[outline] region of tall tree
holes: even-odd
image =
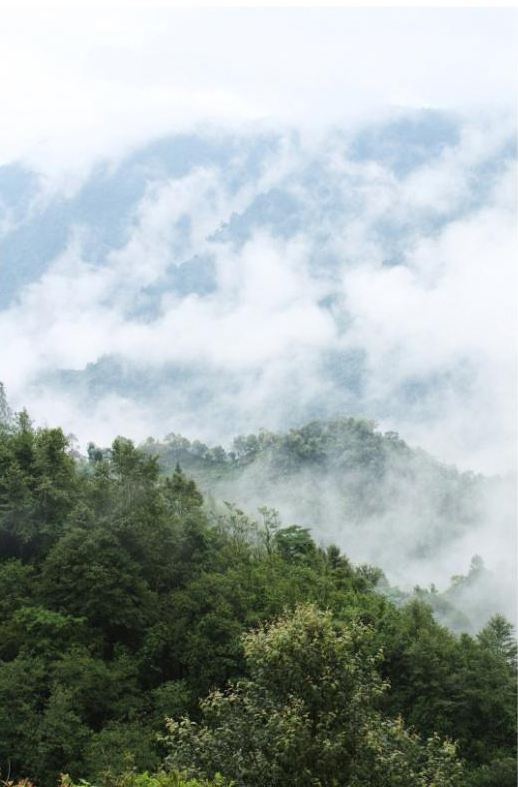
[[[329,613],[319,612],[314,606],[300,606],[294,613],[245,636],[244,648],[250,677],[233,685],[226,691],[214,691],[201,705],[203,718],[200,724],[185,719],[169,722],[169,766],[185,769],[194,776],[213,775],[219,771],[236,782],[237,787],[336,787],[388,787],[392,785],[411,787],[432,784],[436,787],[450,787],[460,784],[461,767],[455,756],[454,746],[434,738],[425,742],[405,730],[401,721],[383,718],[377,710],[378,701],[385,688],[376,669],[380,656],[374,648],[372,630],[360,624],[338,625]]]

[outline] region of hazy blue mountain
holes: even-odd
[[[221,136],[179,135],[158,140],[115,162],[100,162],[92,170],[80,189],[70,197],[57,195],[41,198],[42,185],[38,174],[17,163],[0,167],[0,209],[8,221],[0,225],[0,246],[2,258],[2,286],[0,290],[0,307],[6,307],[25,285],[37,279],[65,248],[75,226],[86,228],[83,256],[91,262],[102,265],[109,251],[120,248],[127,240],[132,229],[135,209],[144,195],[148,184],[181,178],[197,167],[216,167],[230,194],[257,177],[269,156],[279,150],[280,136],[239,137],[226,134]],[[363,208],[355,193],[355,184],[351,178],[350,200],[344,202],[343,173],[339,184],[324,155],[314,154],[313,160],[306,160],[295,176],[291,175],[284,183],[257,194],[242,212],[235,213],[214,232],[213,241],[229,241],[239,247],[258,229],[264,228],[279,237],[288,238],[310,225],[314,229],[357,216]],[[363,128],[351,137],[346,131],[334,133],[333,142],[345,151],[352,161],[377,163],[402,178],[459,142],[460,126],[458,118],[429,110]],[[473,185],[472,200],[480,202],[503,163],[515,155],[513,140],[508,140],[505,147],[471,174]],[[388,265],[400,261],[398,255],[411,228],[399,219],[379,218],[373,229],[386,244]],[[164,279],[160,287],[177,289],[181,293],[198,291],[197,272],[193,270],[189,275]],[[311,194],[314,203],[312,212],[297,192]],[[208,292],[204,268],[199,273],[201,293]],[[429,231],[436,230],[443,220],[427,219]],[[183,279],[193,279],[187,290]]]
[[[468,399],[481,377],[475,358],[460,354],[405,373],[378,387],[376,362],[369,357],[365,334],[356,321],[354,301],[349,297],[347,275],[365,271],[402,270],[415,277],[414,250],[429,243],[432,250],[417,273],[418,287],[431,292],[440,271],[433,246],[450,226],[493,202],[495,183],[516,155],[512,135],[496,135],[485,151],[483,132],[471,143],[465,120],[451,114],[425,109],[349,128],[337,128],[318,139],[303,139],[293,132],[201,132],[158,139],[113,160],[99,161],[75,191],[49,190],[41,176],[20,163],[0,168],[0,314],[24,297],[27,285],[38,283],[68,249],[63,276],[75,259],[98,275],[92,290],[91,325],[95,326],[99,314],[111,310],[109,322],[130,331],[146,326],[157,335],[154,353],[134,354],[110,346],[110,328],[104,345],[84,362],[47,359],[25,382],[21,404],[62,397],[82,415],[92,415],[105,398],[118,397],[151,414],[149,432],[157,432],[157,423],[200,431],[216,440],[225,433],[260,427],[279,428],[296,426],[311,418],[336,418],[347,414],[401,422],[407,417],[420,419],[437,414],[451,395]],[[210,326],[219,320],[228,344],[240,333],[225,333],[224,314],[240,314],[241,255],[256,254],[254,265],[261,269],[264,243],[276,244],[277,254],[290,256],[288,274],[300,282],[300,292],[287,296],[290,304],[300,297],[300,313],[289,317],[293,349],[271,347],[267,362],[228,358],[223,345],[214,350]],[[271,283],[273,306],[261,306],[260,326],[250,340],[250,357],[269,329],[270,309],[275,310],[276,276]],[[326,329],[328,339],[298,338],[308,308]],[[201,320],[209,348],[174,352],[178,339],[183,347]],[[247,262],[241,275],[251,281],[247,299],[264,298]],[[169,319],[184,308],[195,322],[168,329]],[[101,272],[114,276],[109,294],[104,294]],[[383,306],[383,290],[373,296]]]

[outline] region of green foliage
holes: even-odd
[[[132,645],[137,643],[145,626],[158,615],[157,600],[142,576],[138,565],[125,550],[115,535],[102,528],[86,531],[74,527],[51,550],[43,563],[41,576],[43,594],[48,603],[62,611],[67,610],[76,616],[85,618],[89,626],[103,635],[107,643],[123,642]]]
[[[407,732],[400,720],[383,719],[375,708],[385,688],[376,670],[381,655],[373,651],[373,632],[361,624],[338,625],[329,613],[322,613],[311,606],[304,606],[272,625],[263,627],[245,636],[244,645],[249,677],[231,686],[226,692],[216,691],[201,703],[202,721],[199,725],[186,718],[168,723],[169,765],[185,769],[194,776],[223,772],[243,787],[294,785],[312,787],[323,785],[364,786],[401,785],[411,787],[433,783],[437,787],[460,784],[461,767],[455,756],[455,747],[433,738],[426,742]]]
[[[29,778],[40,787],[55,787],[59,773],[70,773],[70,779],[123,787],[222,786],[216,770],[240,783],[239,757],[257,756],[256,784],[261,772],[264,784],[280,783],[282,769],[298,762],[334,774],[339,762],[359,784],[407,784],[407,771],[430,785],[434,767],[445,770],[437,784],[447,784],[452,752],[438,743],[433,733],[458,741],[469,787],[511,784],[516,730],[516,645],[511,625],[498,615],[476,636],[456,636],[437,624],[423,595],[399,609],[375,588],[384,581],[379,568],[353,565],[335,545],[317,546],[306,527],[283,524],[274,509],[261,507],[257,521],[235,505],[211,511],[193,480],[176,464],[179,455],[214,474],[241,472],[262,458],[280,478],[302,462],[314,478],[331,461],[339,468],[355,468],[372,480],[383,471],[383,455],[406,457],[409,450],[396,436],[380,436],[371,424],[348,419],[325,426],[317,423],[280,437],[266,432],[237,441],[232,457],[175,436],[166,445],[176,458],[171,475],[160,475],[156,458],[119,437],[108,450],[89,446],[88,458],[79,458],[60,429],[35,429],[25,412],[0,425],[0,768],[11,779]],[[205,733],[214,782],[189,782],[182,776],[156,771],[167,750],[159,739],[166,717],[189,714],[192,735]],[[200,753],[184,766],[193,773]],[[267,625],[286,611],[282,624]],[[313,604],[312,611],[301,612],[299,604]],[[216,747],[224,736],[231,749]],[[313,487],[309,483],[303,494],[312,497]],[[353,769],[353,752],[362,753]]]
[[[91,731],[75,710],[71,691],[62,685],[56,685],[53,689],[41,715],[35,743],[35,749],[32,761],[33,767],[37,767],[45,776],[46,780],[55,783],[61,771],[79,772],[82,764],[81,754],[91,737]]]
[[[513,629],[510,623],[501,614],[496,614],[490,620],[484,629],[478,634],[477,638],[481,645],[492,652],[498,657],[506,662],[510,668],[516,668],[517,654],[517,644]]]
[[[471,770],[466,774],[465,783],[466,787],[515,787],[517,782],[517,774],[516,757],[503,756],[494,758],[490,763]]]
[[[97,785],[102,784],[119,783],[119,774],[124,774],[130,762],[135,769],[132,773],[135,777],[135,784],[138,784],[136,770],[157,769],[160,763],[160,758],[156,749],[156,734],[149,724],[138,720],[109,722],[96,734],[91,736],[90,740],[84,751],[84,763],[82,772],[87,774]],[[127,774],[128,784],[132,784],[130,774]],[[145,785],[145,777],[141,782]]]
[[[232,787],[232,784],[219,775],[215,776],[213,780],[207,780],[191,779],[177,772],[171,772],[160,771],[151,774],[146,771],[139,773],[132,769],[115,776],[107,771],[97,783],[103,787]],[[95,787],[83,779],[78,784],[73,782],[68,776],[63,776],[60,781],[59,787]],[[12,785],[12,787],[24,787],[21,785]]]
[[[61,534],[64,521],[75,505],[77,498],[76,472],[73,460],[67,453],[68,442],[61,429],[33,430],[28,415],[24,412],[18,415],[17,428],[9,432],[0,432],[0,526],[3,536],[0,548],[0,557],[4,559],[10,557],[26,560],[38,560]]]
[[[393,528],[398,542],[390,547],[391,554],[413,562],[424,555],[439,555],[454,539],[485,522],[487,510],[484,504],[488,480],[470,473],[459,473],[455,467],[447,467],[420,450],[412,449],[394,432],[380,433],[373,422],[351,417],[326,421],[314,421],[301,428],[278,434],[262,430],[257,434],[237,437],[230,452],[218,451],[218,457],[208,448],[177,435],[171,435],[162,442],[146,442],[142,449],[159,458],[163,470],[170,472],[178,461],[204,492],[220,500],[230,499],[248,510],[267,500],[288,511],[298,525],[320,533],[329,533],[331,522],[343,524],[349,538],[362,538],[361,529],[367,530],[371,541],[378,535],[380,542],[386,538],[387,528]],[[446,608],[443,622],[470,627],[469,619],[462,621],[454,609],[457,600],[466,601],[466,594],[441,599]],[[476,616],[478,601],[472,608],[472,615]],[[398,527],[399,519],[406,526]]]

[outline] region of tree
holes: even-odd
[[[174,472],[170,477],[165,479],[163,488],[166,501],[169,508],[174,515],[181,516],[199,510],[203,503],[203,498],[196,486],[194,481],[186,477],[178,462]]]
[[[42,589],[48,604],[61,612],[84,618],[90,627],[103,634],[108,643],[125,642],[135,647],[144,628],[155,620],[157,613],[157,598],[140,574],[139,567],[126,552],[114,535],[98,527],[88,532],[78,528],[71,531],[59,541],[46,558],[42,571]]]
[[[517,644],[513,627],[500,613],[492,616],[490,620],[483,630],[479,633],[477,638],[482,646],[487,648],[504,659],[516,672],[517,652]]]
[[[191,779],[177,772],[171,772],[167,773],[163,771],[151,774],[146,771],[139,773],[133,768],[116,775],[109,769],[103,772],[96,780],[96,784],[102,783],[102,787],[233,787],[233,785],[218,775],[211,781]],[[62,775],[59,787],[95,787],[89,782],[81,779],[78,784],[74,784],[68,775]],[[9,783],[7,787],[32,787],[32,785],[21,782],[17,784]]]
[[[57,685],[52,693],[41,717],[36,739],[36,745],[33,758],[33,768],[35,772],[57,783],[59,774],[64,770],[77,776],[81,773],[83,752],[91,736],[91,732],[74,711],[71,705],[69,690]]]
[[[304,562],[315,553],[315,544],[311,536],[309,529],[295,525],[277,530],[273,540],[276,548],[283,558],[289,562]]]
[[[385,689],[376,669],[380,656],[373,646],[373,631],[358,623],[338,625],[329,612],[319,612],[314,606],[299,606],[294,613],[244,636],[244,650],[250,677],[233,685],[226,691],[214,691],[201,704],[202,720],[199,725],[186,718],[168,722],[169,767],[184,769],[194,777],[213,776],[217,771],[234,780],[238,787],[336,787],[388,787],[392,785],[411,787],[432,784],[436,787],[448,787],[459,784],[461,769],[452,744],[444,743],[435,738],[425,742],[406,731],[401,721],[384,719],[377,710],[378,701]]]
[[[42,429],[35,431],[26,412],[18,414],[16,428],[10,432],[0,431],[0,541],[0,558],[11,557],[34,559],[44,553],[63,531],[67,518],[77,503],[77,478],[74,460],[67,454],[68,442],[61,429]]]
[[[8,403],[3,382],[0,381],[0,428],[6,429],[10,429],[13,425],[13,414],[11,409]]]

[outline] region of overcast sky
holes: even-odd
[[[313,128],[371,112],[380,113],[391,107],[486,108],[510,104],[516,91],[516,12],[512,9],[291,9],[163,10],[95,7],[86,9],[3,9],[0,13],[0,98],[3,120],[0,130],[0,158],[4,161],[24,156],[49,169],[87,162],[100,153],[121,151],[121,147],[196,122],[243,123],[260,120]]]

